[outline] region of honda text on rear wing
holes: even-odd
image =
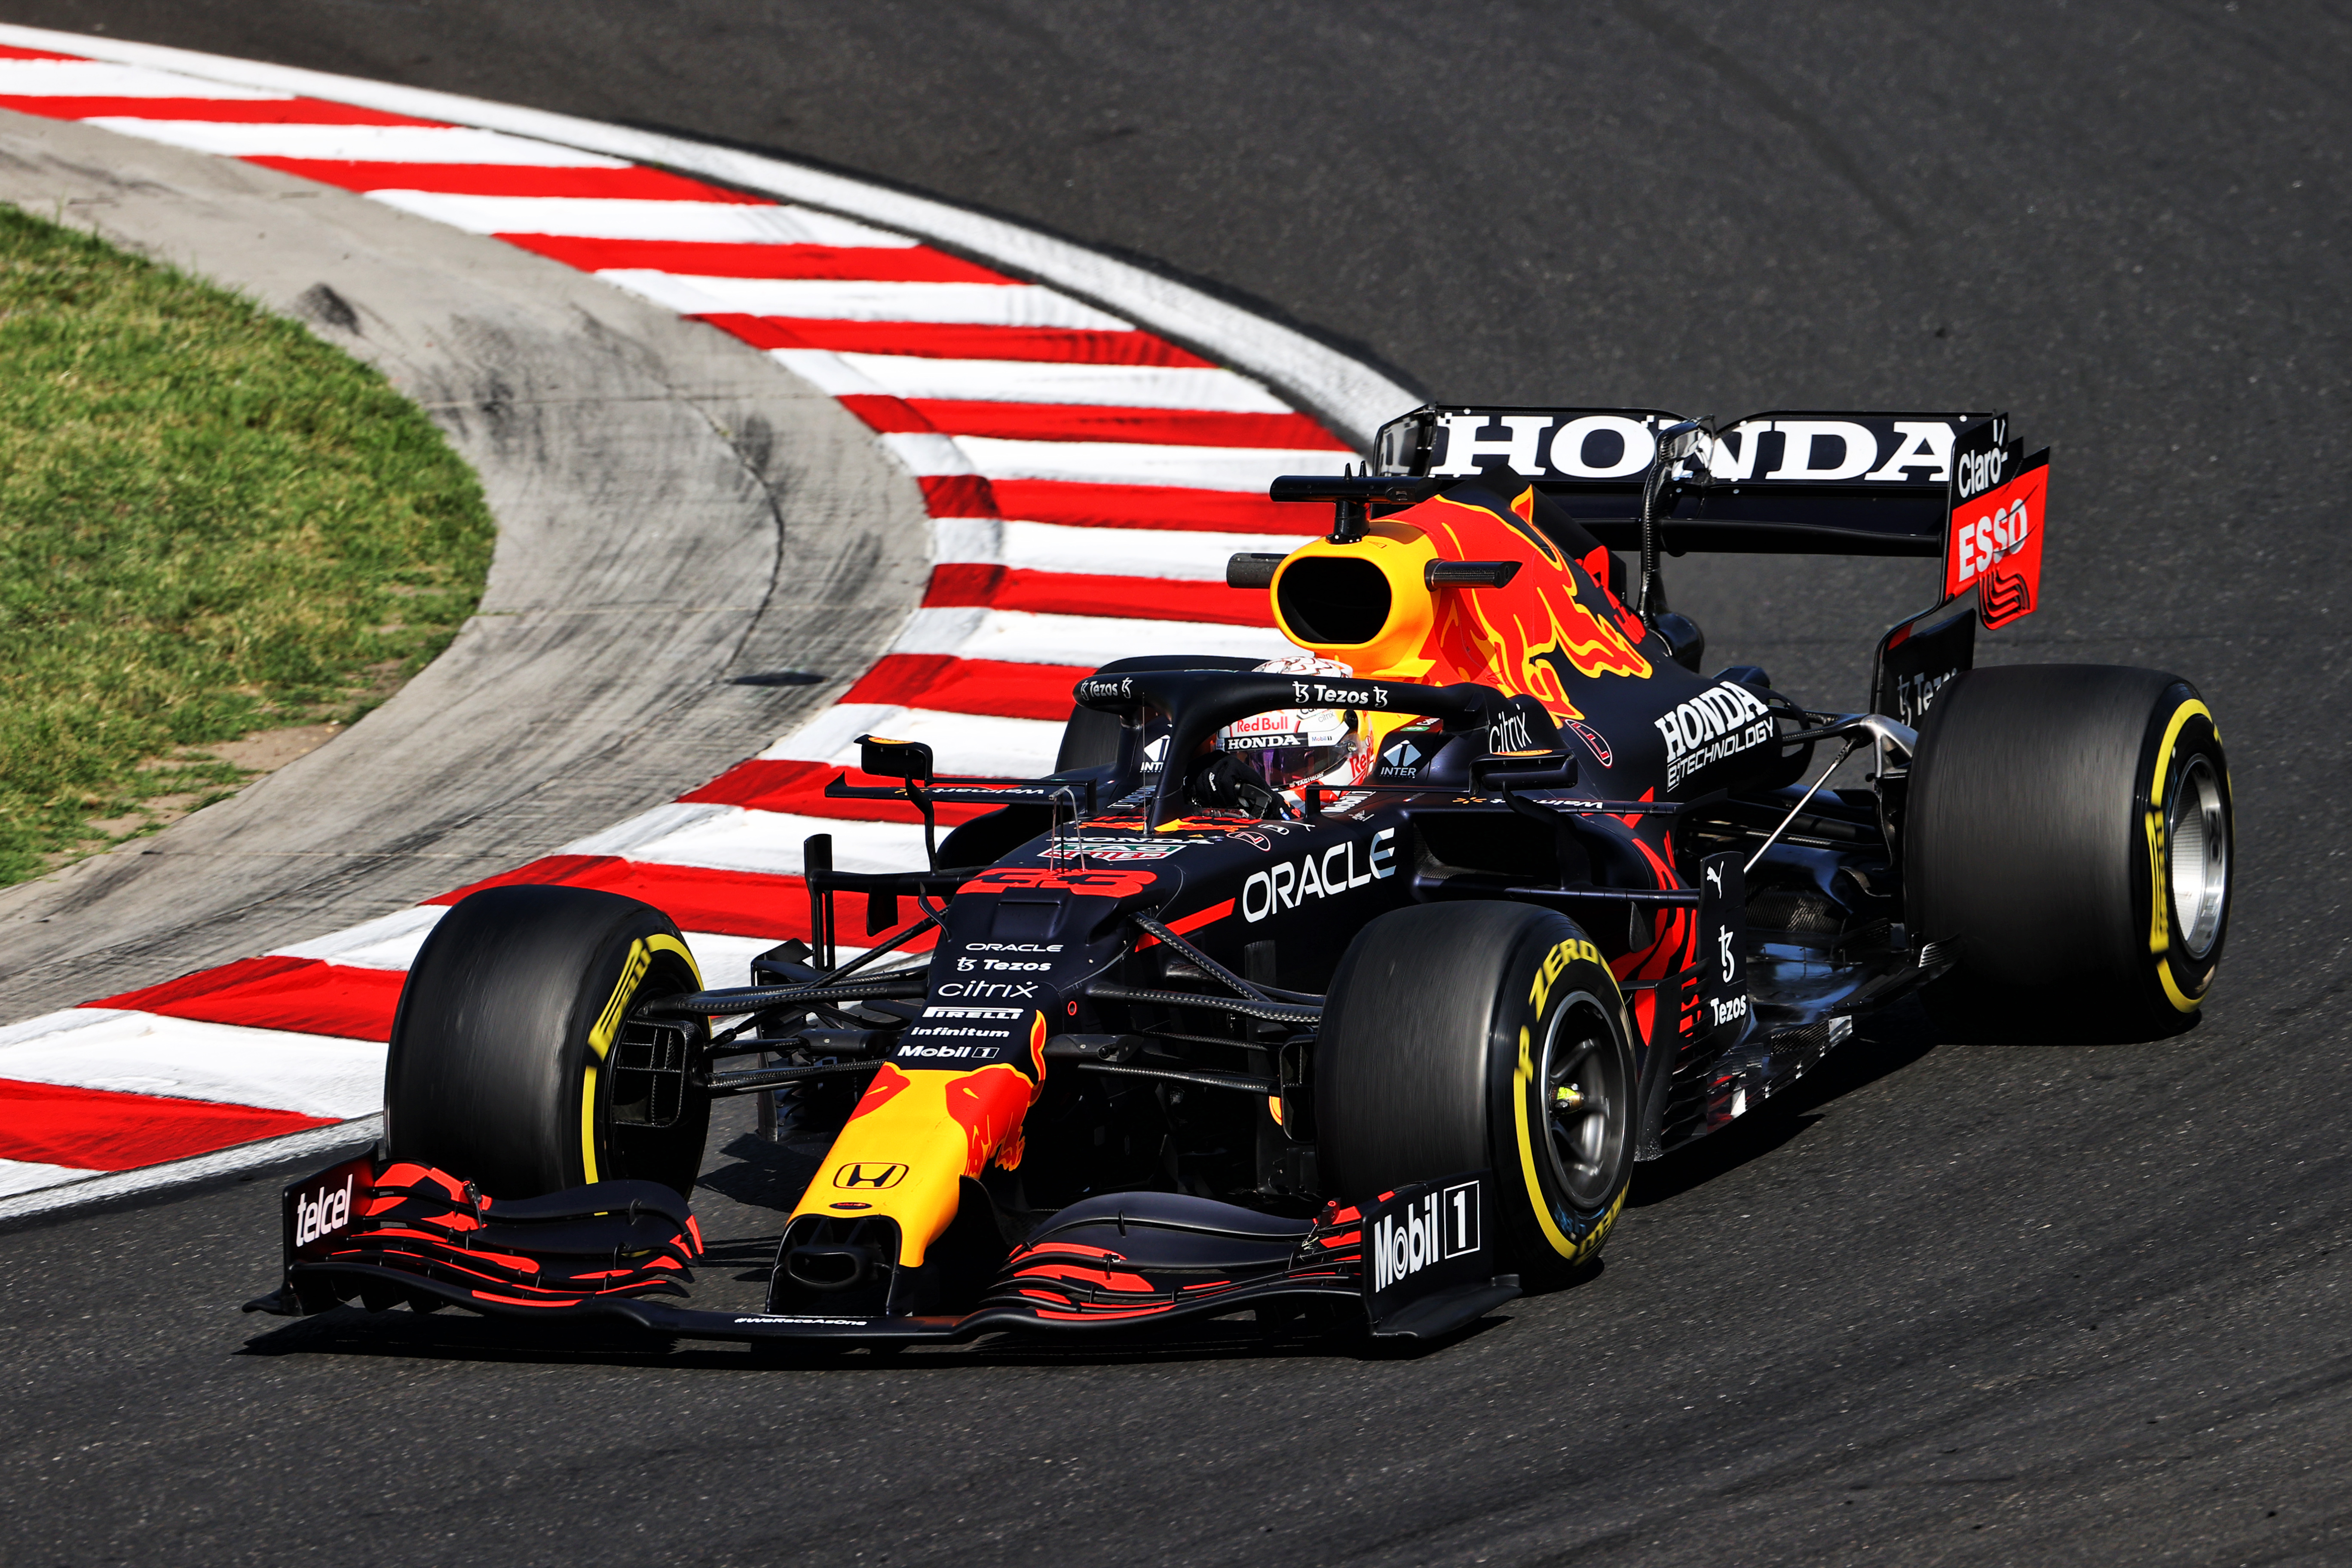
[[[1643,491],[1656,465],[1659,432],[1690,427],[1689,451],[1668,468],[1654,508],[1658,546],[1672,555],[1694,552],[1943,557],[1948,599],[1979,587],[1988,626],[2028,614],[2038,596],[2042,508],[2048,449],[2029,456],[2009,437],[2007,415],[1976,412],[1928,413],[1769,412],[1716,429],[1661,410],[1428,405],[1390,421],[1378,435],[1373,479],[1423,481],[1398,501],[1505,468],[1529,481],[1610,549],[1640,548]]]

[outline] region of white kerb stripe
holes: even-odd
[[[369,193],[372,199],[471,233],[531,235],[594,238],[723,243],[805,244],[856,247],[905,247],[917,241],[809,208],[786,205],[621,198],[487,196],[385,189]]]
[[[871,732],[930,745],[940,770],[963,773],[1034,778],[1050,772],[1058,752],[1064,724],[1060,721],[996,717],[878,705],[845,704],[761,752],[762,760],[812,760],[852,769],[858,763],[857,733]]]
[[[615,856],[632,858],[637,847],[714,816],[739,809],[722,804],[676,802],[658,806],[587,837],[566,844],[555,853],[578,856]]]
[[[352,1152],[383,1133],[382,1115],[373,1114],[293,1133],[232,1146],[179,1161],[113,1173],[73,1170],[58,1183],[0,1200],[0,1220],[13,1220],[114,1200],[138,1193],[159,1190],[339,1151]],[[65,1168],[9,1164],[19,1172]]]
[[[688,315],[727,312],[812,319],[963,324],[1085,330],[1126,330],[1129,324],[1058,293],[1034,285],[725,278],[685,275],[635,268],[599,270],[597,277]]]
[[[818,817],[729,807],[723,813],[635,847],[628,858],[635,862],[690,866],[781,876],[803,875],[804,839],[816,833],[833,837],[835,867],[853,872],[920,871],[924,864],[922,830],[919,825]]]
[[[1024,521],[1005,521],[998,526],[994,557],[950,557],[942,537],[939,559],[995,559],[1011,568],[1068,574],[1158,577],[1180,580],[1223,582],[1230,556],[1245,552],[1286,555],[1304,542],[1297,537],[1229,532],[1149,530],[1107,530]]]
[[[837,357],[879,388],[902,397],[1136,407],[1220,412],[1287,414],[1293,411],[1259,384],[1226,370],[1009,361],[936,359],[847,352]]]
[[[89,1178],[100,1173],[88,1169],[0,1159],[0,1197],[18,1194]]]
[[[766,351],[768,357],[832,397],[844,397],[853,395],[894,395],[889,390],[847,363],[846,357],[829,351],[801,349],[778,349]]]
[[[272,950],[272,955],[312,959],[348,966],[404,970],[412,965],[416,951],[447,910],[446,906],[427,905],[414,907],[291,946]]]
[[[72,1009],[0,1030],[0,1078],[68,1086],[241,1104],[344,1119],[377,1110],[381,1107],[386,1047],[377,1042],[208,1023],[141,1012],[107,1009]]]
[[[1174,650],[1264,660],[1297,652],[1279,633],[1263,628],[1175,621],[1041,614],[970,607],[927,607],[917,610],[891,651],[899,654],[949,654],[967,658],[1095,668],[1117,658]],[[950,768],[948,758],[940,757],[941,768]]]
[[[778,939],[765,937],[749,938],[706,932],[688,931],[684,933],[705,987],[737,987],[751,984],[751,960],[778,944]]]
[[[282,90],[258,89],[137,67],[89,61],[0,60],[0,95],[97,97],[215,99],[250,101],[285,99],[289,95]]]
[[[219,155],[413,163],[565,167],[626,168],[626,162],[551,143],[466,128],[249,123],[100,116],[83,122],[118,132]]]
[[[911,474],[921,477],[972,474],[978,471],[955,437],[933,432],[893,432],[881,435],[876,439]]]
[[[1264,494],[1273,479],[1283,474],[1335,474],[1349,454],[1332,450],[1237,448],[1107,442],[1066,442],[959,437],[956,441],[978,469],[990,478],[1180,487]]]

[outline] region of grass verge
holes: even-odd
[[[352,721],[440,651],[479,600],[495,532],[475,477],[424,415],[369,367],[242,299],[58,226],[0,206],[0,884],[20,880],[226,794],[249,772],[205,748],[264,730]]]

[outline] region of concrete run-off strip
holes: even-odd
[[[743,343],[552,260],[269,169],[56,121],[0,112],[0,198],[245,293],[378,368],[427,411],[482,479],[499,531],[481,609],[438,660],[341,737],[171,829],[0,894],[0,1016],[16,1017],[135,987],[385,913],[507,868],[699,783],[831,701],[888,646],[919,599],[929,563],[922,492],[842,405]],[[787,665],[834,674],[823,687],[741,687],[727,678]]]

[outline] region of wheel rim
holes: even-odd
[[[1546,1034],[1541,1069],[1538,1081],[1546,1151],[1552,1175],[1573,1208],[1589,1211],[1607,1201],[1621,1167],[1629,1122],[1631,1085],[1627,1082],[1607,1016],[1595,997],[1581,993],[1569,998],[1553,1016]]]
[[[2230,857],[2229,826],[2220,780],[2209,758],[2200,753],[2190,758],[2172,787],[2166,810],[2171,901],[2179,944],[2192,960],[2201,960],[2212,951],[2220,932],[2227,897]]]

